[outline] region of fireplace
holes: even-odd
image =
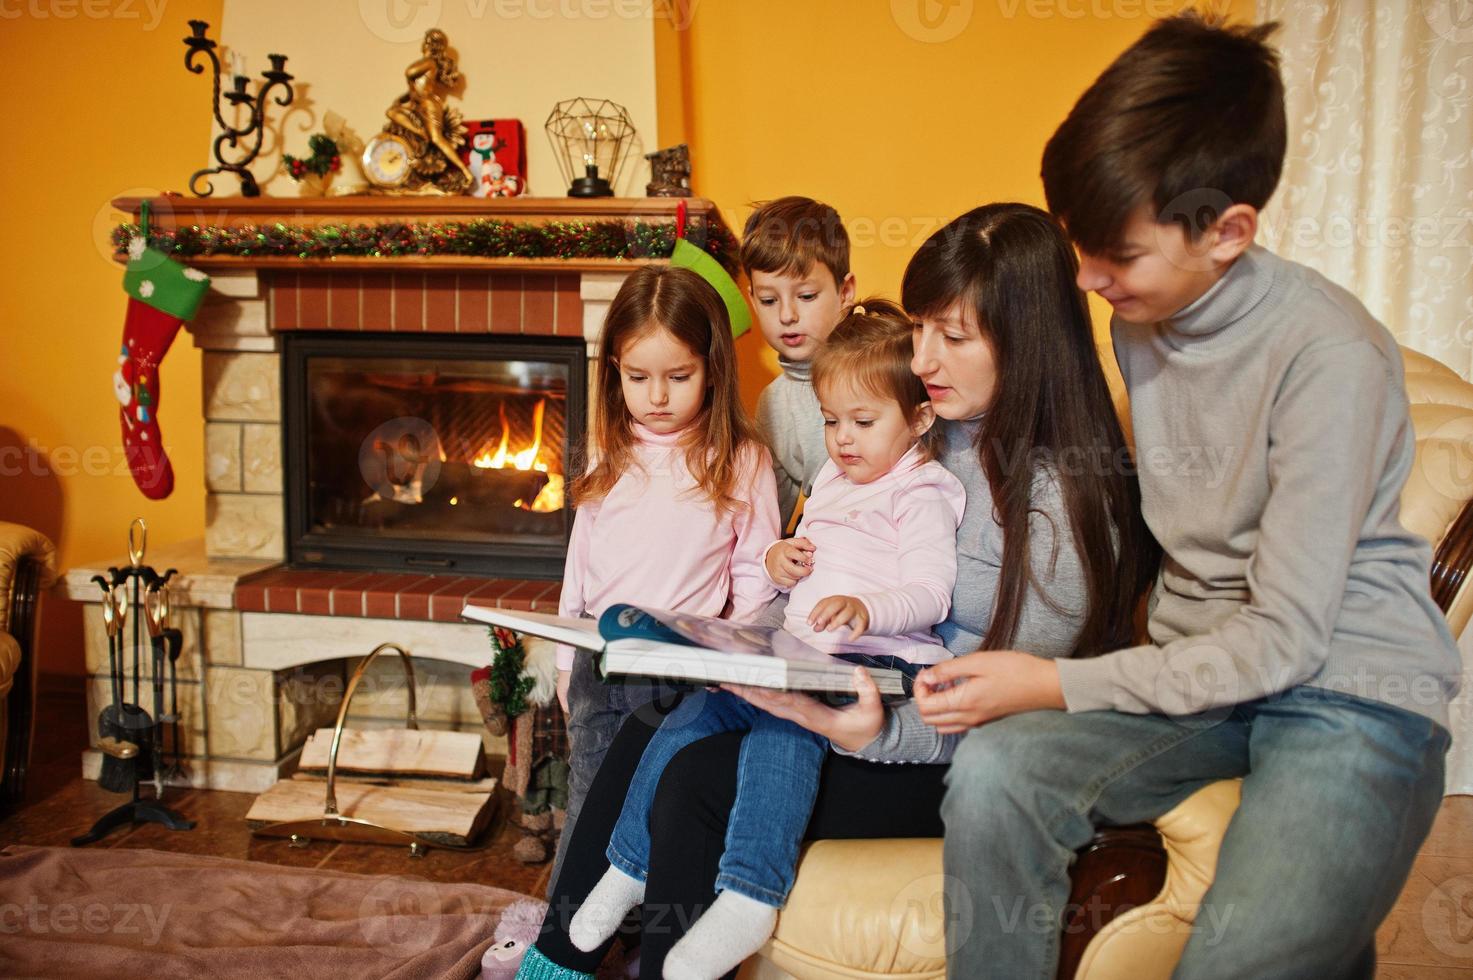
[[[435,572],[560,579],[572,518],[564,493],[581,455],[587,386],[585,344],[577,339],[318,333],[299,332],[282,338],[283,416],[287,558],[296,567]]]
[[[466,678],[490,656],[487,630],[459,618],[465,602],[533,612],[556,612],[571,514],[555,505],[556,479],[574,476],[586,437],[590,367],[610,304],[630,272],[661,259],[387,255],[322,258],[272,254],[189,258],[212,276],[209,294],[186,330],[201,352],[204,458],[175,460],[181,493],[202,478],[205,504],[201,538],[149,549],[148,563],[179,570],[171,581],[174,615],[184,637],[178,692],[184,753],[195,785],[259,793],[290,772],[306,735],[335,721],[348,671],[380,642],[393,641],[415,656],[416,712],[420,725],[483,732],[489,752],[505,752],[505,742],[488,733]],[[150,204],[156,228],[347,226],[379,222],[502,221],[519,230],[547,222],[625,221],[631,231],[671,224],[683,203],[693,223],[721,226],[711,202],[689,199],[270,198],[263,198],[156,199]],[[106,637],[94,575],[128,560],[122,555],[68,570],[67,595],[85,603],[89,726],[111,698]],[[350,707],[353,726],[402,725],[408,705],[397,664],[376,664]],[[89,749],[83,771],[95,779],[102,755]],[[185,405],[172,405],[170,426],[187,423]],[[128,198],[115,204],[136,219],[142,202]]]

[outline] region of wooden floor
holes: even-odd
[[[169,803],[199,823],[191,832],[172,832],[152,824],[119,831],[93,847],[129,847],[202,854],[359,873],[407,875],[429,880],[478,882],[543,897],[550,865],[525,866],[510,855],[520,833],[501,821],[484,849],[465,853],[433,848],[424,858],[410,858],[404,848],[321,842],[303,850],[290,847],[285,841],[254,838],[245,827],[244,816],[253,798],[251,794],[187,790]],[[1399,902],[1378,933],[1379,979],[1394,980],[1473,980],[1473,797],[1451,797],[1443,802],[1435,827],[1423,847]],[[87,736],[81,700],[50,695],[39,704],[36,756],[24,805],[0,821],[0,843],[64,846],[123,798],[79,777],[79,757]]]
[[[132,847],[217,856],[367,874],[401,874],[434,881],[465,881],[491,885],[543,898],[551,863],[529,866],[517,862],[510,851],[522,834],[500,818],[482,850],[460,851],[432,848],[426,856],[412,859],[404,847],[317,842],[306,848],[292,848],[286,840],[253,837],[243,818],[254,799],[254,794],[184,789],[165,796],[165,803],[198,822],[192,831],[174,832],[153,823],[119,830],[91,847]],[[79,698],[43,697],[38,705],[37,742],[24,805],[0,821],[0,844],[64,846],[89,829],[95,820],[128,797],[103,790],[80,776],[80,753],[88,744],[84,708]]]

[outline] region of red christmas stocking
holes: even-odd
[[[125,455],[138,488],[150,499],[166,498],[173,490],[173,471],[163,447],[157,415],[161,397],[158,368],[183,322],[192,318],[209,285],[208,277],[199,271],[185,267],[161,251],[146,247],[143,237],[134,239],[129,248],[130,259],[123,282],[129,298],[118,368],[113,377],[115,393],[121,404],[120,415]]]

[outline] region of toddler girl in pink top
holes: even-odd
[[[772,543],[763,560],[772,585],[792,590],[784,627],[818,647],[926,665],[948,656],[931,627],[947,618],[956,575],[955,536],[965,508],[965,488],[930,456],[925,440],[934,418],[923,384],[910,372],[912,323],[895,304],[874,299],[852,309],[814,359],[812,378],[825,422],[825,443],[831,459],[819,473],[795,539]],[[828,740],[758,709],[730,692],[720,691],[689,697],[666,717],[642,756],[606,853],[611,865],[570,922],[569,937],[576,947],[591,952],[610,936],[632,907],[643,900],[649,857],[649,810],[664,767],[682,747],[717,732],[744,731],[737,791],[716,886],[719,896],[665,959],[666,976],[716,977],[733,968],[767,941],[794,880],[799,848],[813,805]]]
[[[594,396],[590,468],[570,488],[576,508],[558,614],[597,617],[610,605],[621,602],[737,620],[751,620],[777,593],[762,567],[764,550],[781,534],[775,480],[770,458],[740,405],[729,317],[718,292],[698,274],[682,268],[643,268],[627,278],[610,306],[601,342]],[[678,692],[649,683],[601,683],[589,655],[558,648],[558,695],[568,716],[571,772],[565,841],[613,735],[631,712],[657,698],[673,700]]]

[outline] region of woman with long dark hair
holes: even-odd
[[[925,383],[945,438],[938,460],[967,488],[966,512],[957,535],[958,574],[949,619],[936,628],[950,652],[978,669],[943,691],[919,684],[917,699],[887,712],[871,685],[861,684],[858,702],[838,710],[804,697],[742,689],[751,702],[827,736],[835,748],[824,767],[807,839],[939,836],[945,768],[970,715],[989,695],[982,676],[993,658],[1026,656],[1051,670],[1049,658],[1095,654],[1129,641],[1135,603],[1155,573],[1154,547],[1140,517],[1138,491],[1098,357],[1083,296],[1075,285],[1076,259],[1060,228],[1046,213],[1025,204],[994,204],[969,212],[932,235],[911,260],[904,277],[901,302],[915,323],[913,370]],[[684,749],[667,768],[650,818],[651,852],[645,898],[641,973],[662,976],[665,954],[712,899],[734,788],[740,736],[706,738]],[[604,951],[580,952],[567,939],[567,922],[607,867],[604,851],[632,774],[653,729],[638,715],[623,726],[597,775],[550,897],[553,902],[537,945],[538,968],[523,975],[567,977],[592,972]]]

